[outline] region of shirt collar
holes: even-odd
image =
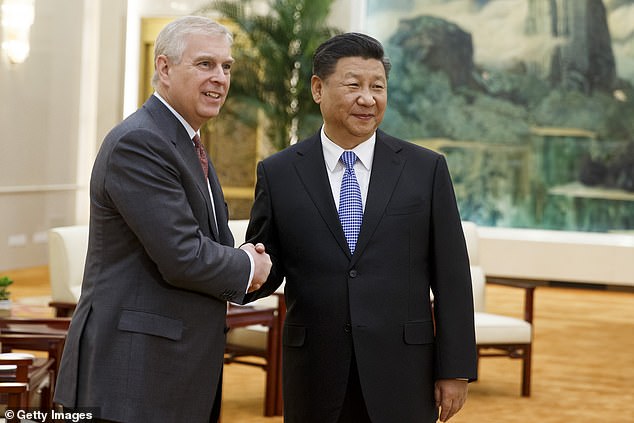
[[[153,94],[155,96],[173,113],[175,117],[179,120],[186,130],[190,139],[193,139],[194,135],[198,133],[198,131],[195,131],[187,121],[159,94],[156,90]]]
[[[330,172],[333,172],[340,161],[341,154],[345,151],[344,149],[329,139],[325,133],[323,126],[321,127],[321,139],[324,158],[327,167]],[[370,171],[372,164],[374,152],[374,148],[376,141],[376,132],[374,132],[370,138],[364,141],[351,150],[355,153],[363,166],[369,171]]]

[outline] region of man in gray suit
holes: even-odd
[[[272,293],[286,277],[285,292],[287,311],[283,332],[283,377],[285,422],[292,423],[430,423],[451,418],[461,408],[466,398],[468,381],[476,378],[476,356],[472,295],[468,256],[446,160],[439,154],[391,136],[377,129],[383,118],[387,102],[387,80],[390,67],[379,42],[363,34],[350,33],[336,36],[322,44],[315,53],[311,84],[313,97],[320,107],[324,125],[318,133],[258,164],[256,196],[246,239],[264,243],[274,263],[271,274],[261,290],[248,295],[250,300]],[[430,302],[430,288],[435,295],[433,311]]]
[[[198,133],[204,122],[218,114],[226,98],[230,82],[232,36],[225,28],[205,17],[185,17],[168,24],[157,37],[155,51],[154,93],[141,108],[113,129],[106,137],[95,161],[90,186],[91,207],[89,244],[81,296],[70,327],[55,392],[55,401],[71,411],[91,407],[102,421],[131,422],[170,422],[206,423],[217,421],[219,414],[227,301],[241,302],[248,291],[256,289],[266,280],[272,262],[261,246],[246,244],[235,250],[229,228],[226,204],[215,172],[200,144]]]

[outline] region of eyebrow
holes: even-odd
[[[344,78],[360,78],[360,74],[353,72],[347,72],[344,74]],[[379,73],[375,74],[370,76],[376,78],[378,79],[385,80],[386,80],[386,77],[383,75]]]
[[[205,61],[209,61],[225,63],[234,63],[235,59],[231,56],[225,60],[218,60],[218,57],[210,55],[200,55],[202,56],[198,56],[193,59],[194,62]]]

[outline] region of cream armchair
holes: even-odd
[[[529,283],[499,278],[487,278],[484,269],[480,266],[477,225],[472,222],[463,222],[463,228],[468,250],[471,268],[474,301],[476,341],[478,357],[498,357],[503,356],[522,360],[522,375],[521,392],[522,396],[530,396],[533,328],[533,300],[535,286]],[[486,283],[497,284],[525,289],[523,319],[500,315],[486,312]]]
[[[72,226],[52,228],[48,231],[49,273],[51,288],[51,301],[50,306],[55,309],[57,317],[67,317],[72,315],[80,295],[88,242],[88,225],[76,225]]]

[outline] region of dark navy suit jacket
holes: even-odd
[[[247,296],[248,301],[271,293],[286,279],[285,291],[287,311],[283,333],[284,410],[286,423],[335,423],[343,402],[352,355],[356,357],[363,393],[373,423],[436,422],[437,413],[434,403],[434,380],[441,378],[476,378],[476,355],[474,333],[472,292],[468,258],[461,223],[447,166],[443,156],[378,131],[363,221],[355,252],[350,254],[338,216],[328,178],[319,133],[259,163],[255,202],[247,237],[250,241],[263,242],[274,262],[272,273],[260,292]],[[430,288],[435,295],[435,329],[430,304]]]

